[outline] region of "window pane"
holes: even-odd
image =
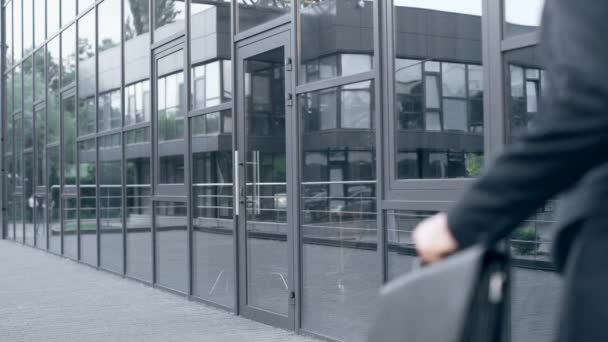
[[[63,87],[74,82],[75,78],[75,60],[76,58],[75,25],[72,25],[61,33],[61,59],[62,57],[61,66],[61,83]],[[95,40],[89,41],[90,42]]]
[[[119,23],[119,19],[121,15],[121,0],[104,0],[98,7],[98,17],[105,20],[98,22],[98,41],[97,41],[99,57],[98,62],[99,84],[99,93],[105,93],[111,90],[119,90],[121,83],[121,27]],[[114,21],[109,21],[105,18],[115,18]]]
[[[77,215],[78,217],[77,201],[77,197],[61,197],[62,209],[61,223],[63,231],[63,255],[72,259],[77,259],[78,255],[77,244]]]
[[[48,220],[49,250],[55,253],[61,253],[61,241],[60,210],[60,201],[60,150],[58,145],[47,149],[47,168],[48,203],[48,211],[47,216]]]
[[[208,124],[219,119],[220,115],[231,115],[230,111],[194,117],[191,121],[192,133],[191,142],[192,146],[193,220],[193,292],[195,296],[229,307],[234,306],[234,291],[235,281],[233,275],[234,269],[233,204],[233,173],[232,136],[231,132],[209,135],[211,133],[219,133]]]
[[[341,128],[347,128],[370,129],[372,128],[371,120],[372,120],[372,95],[371,82],[365,82],[353,85],[347,85],[342,87],[341,109]]]
[[[305,1],[301,3],[300,18],[301,22],[300,47],[302,54],[300,61],[300,78],[303,83],[364,72],[372,69],[374,51],[373,28],[373,0],[349,1],[322,0],[318,1]]]
[[[49,144],[54,143],[59,141],[59,126],[60,122],[59,109],[60,100],[59,96],[60,82],[59,37],[56,37],[47,44],[47,85],[48,89],[47,102],[47,140]]]
[[[526,84],[526,90],[527,112],[530,113],[534,113],[538,112],[538,95],[539,97],[537,85],[539,83],[535,81],[527,81]]]
[[[33,14],[34,16],[33,9],[33,0],[23,0],[23,36],[24,54],[29,53],[33,48],[33,37],[34,31]]]
[[[99,243],[100,253],[100,266],[105,269],[120,273],[123,273],[123,248],[122,229],[123,225],[122,220],[122,162],[121,133],[110,135],[98,139],[99,169],[99,221],[100,239]]]
[[[395,159],[394,170],[396,179],[451,178],[468,178],[477,175],[483,162],[484,136],[482,45],[482,32],[481,28],[482,0],[470,0],[465,2],[405,0],[395,0],[393,4],[394,60],[395,86],[395,119],[399,121],[395,125]]]
[[[142,122],[146,122],[150,120],[150,87],[149,80],[146,80],[127,86],[125,90],[125,126]]]
[[[13,19],[13,2],[9,2],[5,7],[5,42],[4,40],[5,48],[5,58],[6,66],[9,67],[13,65]]]
[[[76,0],[61,0],[61,19],[62,27],[66,26],[66,24],[67,24],[73,20],[76,14]],[[51,2],[54,0],[48,0]]]
[[[130,71],[125,74],[125,84],[131,84],[149,78],[150,68],[150,35],[149,4],[148,0],[123,0],[125,13],[124,17],[125,45],[124,51],[125,69]]]
[[[98,128],[99,132],[121,127],[122,123],[122,116],[120,106],[121,97],[120,96],[121,93],[120,90],[115,90],[100,95],[98,101]]]
[[[30,246],[34,246],[34,220],[33,222],[34,214],[33,196],[34,190],[34,155],[31,146],[29,150],[24,151],[23,156],[23,174],[24,178],[23,183],[23,211],[24,209],[23,217],[23,239],[24,243]]]
[[[400,128],[405,130],[412,129],[423,129],[422,114],[422,106],[423,102],[422,97],[423,92],[422,85],[422,64],[420,61],[407,59],[395,59],[395,101],[396,119],[398,120]]]
[[[81,13],[88,9],[90,7],[95,3],[95,0],[78,0],[78,12]],[[109,19],[108,17],[104,17],[104,19]]]
[[[96,74],[95,41],[95,11],[91,11],[79,20],[78,33],[78,49],[79,53],[78,76],[79,81],[78,85],[79,93],[79,135],[94,133],[96,116],[95,105]]]
[[[34,59],[34,101],[44,100],[46,90],[45,67],[45,54],[44,47],[35,52]]]
[[[191,95],[192,100],[191,109],[200,109],[218,105],[231,100],[231,90],[226,89],[224,76],[231,76],[230,71],[224,73],[223,68],[230,68],[230,60],[217,60],[206,64],[197,65],[192,68],[191,79],[192,84],[191,87],[192,94]]]
[[[182,102],[184,91],[184,81],[183,72],[179,71],[168,75],[162,76],[157,80],[157,98],[158,142],[159,170],[159,184],[183,184],[184,180],[184,107]],[[158,66],[159,74],[163,69],[168,70],[182,69],[183,61],[183,49],[173,54],[163,58],[158,61]]]
[[[238,31],[241,32],[280,17],[288,15],[290,12],[291,4],[292,0],[264,1],[255,1],[255,2],[244,0],[238,0],[237,12],[238,22]]]
[[[80,237],[80,257],[82,261],[90,265],[97,266],[97,223],[96,176],[96,149],[95,138],[78,143],[79,163],[79,186],[80,206],[79,215]]]
[[[304,329],[338,340],[363,341],[371,313],[368,309],[376,296],[380,276],[377,264],[376,186],[375,161],[375,130],[368,124],[358,124],[366,120],[354,120],[361,129],[351,130],[343,128],[330,132],[323,132],[319,130],[303,129],[301,134],[303,162],[301,192],[303,286],[302,291],[302,325]],[[353,107],[354,113],[365,107],[366,116],[374,110],[368,99],[373,98],[373,85],[371,80],[334,89],[335,92],[359,90],[366,100]],[[320,112],[319,91],[298,95],[298,106],[301,120],[307,122],[311,113]],[[345,118],[352,114],[345,109],[341,117]],[[330,324],[326,317],[333,317]],[[349,99],[341,96],[341,102]]]
[[[155,203],[154,208],[156,231],[156,282],[160,285],[165,287],[182,293],[187,291],[188,266],[187,261],[187,246],[188,240],[187,233],[187,208],[185,202],[170,202],[160,201]]]
[[[439,92],[438,87],[437,76],[426,76],[425,88],[426,98],[426,108],[433,109],[439,109]]]
[[[63,157],[64,167],[63,169],[64,185],[76,185],[76,125],[75,102],[74,96],[71,96],[63,100],[63,107],[62,111],[63,115],[63,136],[62,140],[63,144]]]
[[[150,282],[152,281],[152,207],[151,198],[152,194],[151,173],[151,158],[150,127],[146,127],[130,131],[125,134],[126,186],[126,227],[127,233],[126,244],[126,273],[131,277]]]
[[[44,186],[46,183],[44,170],[45,164],[45,130],[45,107],[38,107],[34,113],[35,117],[35,141],[36,155],[35,159],[36,165],[35,184],[38,186]]]
[[[57,1],[49,0],[47,2],[47,32],[49,37],[56,33],[60,28],[60,1],[56,0]]]
[[[506,86],[509,92],[508,101],[506,109],[509,125],[508,140],[512,140],[513,137],[524,131],[534,123],[533,119],[535,115],[539,110],[541,92],[546,86],[544,77],[541,77],[543,73],[543,60],[540,49],[536,46],[510,51],[505,54],[505,62],[508,67],[509,72],[508,77],[505,77]]]
[[[466,102],[463,100],[448,99],[444,99],[443,103],[443,107],[444,129],[447,130],[467,132],[467,111]]]
[[[33,57],[31,56],[23,61],[23,79],[24,111],[23,109],[24,148],[28,149],[32,148],[33,144],[33,85]]]
[[[504,0],[505,12],[505,17],[504,32],[505,38],[528,33],[538,31],[541,21],[541,16],[545,0]]]
[[[425,129],[428,131],[440,131],[442,130],[440,114],[439,112],[429,112],[425,113]]]
[[[456,97],[466,97],[465,71],[465,64],[446,63],[442,63],[442,86],[443,96]]]
[[[418,260],[415,256],[413,243],[412,234],[417,224],[426,218],[432,216],[435,212],[423,211],[390,210],[386,212],[386,219],[387,255],[387,272],[389,281],[413,270],[417,267]]]
[[[23,54],[22,53],[23,46],[22,33],[23,33],[22,28],[23,17],[22,12],[22,0],[13,0],[13,16],[14,24],[13,28],[14,50],[13,49],[14,59],[15,63],[19,62],[22,58]]]
[[[185,28],[185,0],[152,0],[155,6],[154,31],[154,41],[158,42],[175,34],[182,32]]]
[[[13,102],[14,112],[22,110],[23,91],[22,82],[22,69],[20,64],[13,69],[13,78],[14,82],[13,95]]]

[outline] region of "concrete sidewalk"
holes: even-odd
[[[0,240],[0,341],[4,342],[107,341],[115,342],[124,341],[160,341],[249,342],[253,341],[276,342],[311,342],[315,340],[235,316],[229,313],[198,303],[190,302],[183,298],[64,259],[11,242]]]

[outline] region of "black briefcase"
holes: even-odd
[[[405,342],[488,342],[501,341],[505,333],[508,306],[506,302],[509,291],[509,257],[505,253],[479,245],[453,255],[442,261],[405,275],[390,282],[381,289],[379,300],[377,317],[368,336],[368,342],[400,341]]]

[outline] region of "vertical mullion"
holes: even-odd
[[[187,297],[190,298],[193,292],[193,264],[192,207],[193,202],[192,197],[191,142],[190,119],[188,115],[191,101],[191,86],[190,73],[191,67],[190,48],[191,4],[191,0],[186,0],[186,19],[184,50],[184,96],[183,110],[184,112],[184,127],[186,154],[184,157],[184,170],[185,174],[184,181],[186,188],[187,239]],[[221,78],[221,64],[220,62],[220,80]]]

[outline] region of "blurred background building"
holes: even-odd
[[[537,44],[543,0],[233,0],[3,0],[2,10],[2,238],[29,245],[270,324],[334,341],[362,341],[374,310],[374,298],[381,284],[412,269],[415,254],[410,234],[417,221],[449,206],[511,138],[528,127],[539,110],[545,77]],[[515,261],[509,339],[514,342],[550,340],[560,287],[548,257],[554,201],[550,201],[512,235],[510,243]]]

